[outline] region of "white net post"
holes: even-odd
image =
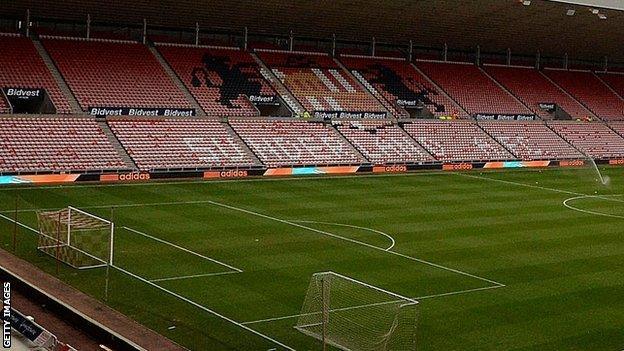
[[[41,251],[52,256],[56,259],[78,269],[84,269],[102,267],[112,263],[113,251],[112,243],[114,232],[114,227],[113,223],[102,218],[73,207],[69,207],[58,211],[41,211],[37,213],[39,228],[39,239],[37,248]]]
[[[327,327],[329,323],[330,297],[330,279],[321,276],[321,294],[322,316],[322,320],[321,322],[323,327],[322,330],[322,339],[323,351],[326,351],[328,343],[327,336],[328,332]]]
[[[110,222],[110,230],[109,249],[109,259],[108,261],[111,266],[115,263],[113,263],[114,251],[114,223],[112,222]]]
[[[67,240],[67,244],[70,245],[71,245],[71,212],[72,214],[71,207],[69,207],[67,213]]]
[[[320,341],[324,351],[328,345],[344,350],[353,351],[359,350],[384,351],[416,351],[417,301],[334,272],[315,273],[311,279],[301,313],[295,326],[297,330]]]

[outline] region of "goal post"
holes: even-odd
[[[299,331],[320,341],[325,351],[328,345],[342,350],[351,351],[369,350],[390,351],[411,351],[416,350],[417,305],[417,301],[334,272],[321,272],[312,275],[303,305],[295,327]]]
[[[38,211],[37,216],[39,231],[37,249],[76,269],[85,269],[103,267],[113,263],[114,223],[102,218],[70,206],[57,211]]]

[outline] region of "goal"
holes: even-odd
[[[37,249],[74,268],[83,269],[102,267],[112,264],[113,250],[114,223],[71,206],[57,211],[37,211],[39,233]]]
[[[299,331],[320,341],[324,351],[328,345],[344,350],[353,351],[371,350],[378,351],[401,351],[416,350],[417,301],[385,290],[334,272],[313,273],[303,305],[295,327]]]

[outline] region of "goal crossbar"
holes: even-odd
[[[418,304],[418,301],[412,298],[407,297],[372,285],[350,277],[331,271],[324,272],[314,273],[319,275],[323,274],[328,275],[328,274],[336,276],[359,285],[361,285],[379,292],[385,294],[395,297],[399,301],[408,301],[415,304]]]
[[[113,255],[114,223],[105,219],[74,207],[69,207],[55,211],[41,211],[37,212],[39,227],[39,241],[36,249],[76,269],[86,269],[102,267],[112,264]]]

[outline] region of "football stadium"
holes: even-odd
[[[284,351],[624,350],[624,2],[620,0],[362,0],[94,1],[4,0],[0,5],[0,282],[2,286],[2,348],[13,350],[65,351],[240,350]]]

